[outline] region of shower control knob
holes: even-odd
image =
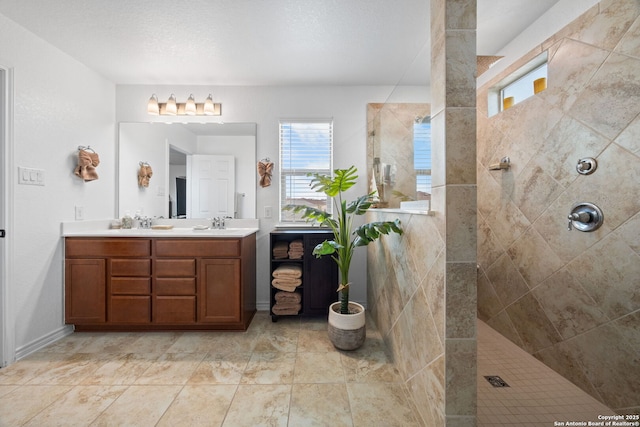
[[[591,203],[584,202],[575,204],[568,216],[568,230],[570,231],[574,228],[580,231],[587,232],[596,230],[603,224],[603,214],[599,207]]]
[[[595,158],[587,157],[589,158],[585,158],[579,159],[577,164],[576,169],[579,174],[586,175],[592,174],[596,170],[597,166],[597,162]]]

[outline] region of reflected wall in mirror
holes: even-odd
[[[370,191],[377,190],[380,201],[374,206],[381,208],[399,208],[402,201],[431,200],[431,143],[430,104],[424,103],[369,103],[367,107],[367,166],[370,183]]]
[[[207,123],[170,124],[164,123],[121,123],[119,127],[119,149],[117,209],[120,218],[128,211],[133,216],[136,212],[149,217],[189,217],[193,206],[203,206],[205,196],[223,208],[211,211],[211,216],[230,216],[238,218],[256,218],[256,123]],[[201,190],[192,191],[191,169],[193,156],[210,159],[226,159],[232,158],[233,176],[228,180],[218,177],[211,194],[200,195]],[[140,162],[146,162],[152,167],[153,173],[148,187],[138,186],[137,177]],[[217,162],[219,170],[223,163]]]

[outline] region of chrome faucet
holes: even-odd
[[[224,229],[225,227],[225,223],[224,218],[216,217],[211,219],[212,225],[211,224],[211,229]]]
[[[140,216],[138,213],[134,218],[137,222],[139,230],[140,229],[151,229],[152,219],[146,216]]]

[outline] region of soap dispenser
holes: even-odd
[[[133,219],[131,216],[129,211],[126,211],[124,216],[122,220],[122,228],[125,229],[131,229],[133,224]]]

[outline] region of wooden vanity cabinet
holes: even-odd
[[[65,264],[65,317],[67,323],[78,323],[89,324],[104,323],[106,319],[106,264],[104,259],[66,259]]]
[[[254,234],[243,238],[102,238],[66,237],[65,242],[65,323],[75,324],[76,330],[144,330],[213,329],[246,330],[255,312],[256,284],[256,238]]]

